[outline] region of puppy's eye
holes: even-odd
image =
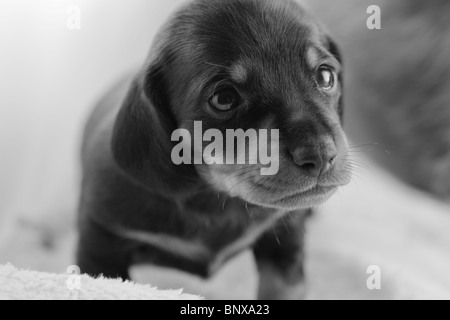
[[[323,89],[328,90],[334,87],[335,83],[335,76],[334,72],[329,66],[323,65],[318,68],[316,76],[316,82],[319,88]]]
[[[217,110],[223,112],[231,111],[237,108],[242,102],[241,96],[237,92],[235,89],[230,87],[231,88],[226,88],[218,91],[214,93],[214,95],[210,98],[209,102],[212,107]]]

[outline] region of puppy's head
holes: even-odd
[[[168,190],[187,188],[195,181],[206,181],[215,189],[257,205],[288,210],[316,206],[329,198],[338,187],[348,182],[350,177],[347,164],[347,146],[341,123],[343,109],[342,96],[341,60],[336,46],[315,21],[295,2],[283,0],[196,0],[179,11],[168,23],[158,37],[144,72],[137,78],[132,91],[117,120],[114,143],[115,158],[123,168],[148,185],[167,186]],[[226,137],[228,129],[267,129],[269,139],[274,129],[279,133],[279,141],[267,141],[268,153],[280,150],[275,160],[279,170],[272,176],[261,175],[262,164],[219,164],[175,165],[170,155],[174,145],[170,138],[174,129],[185,128],[195,137],[194,121],[201,121],[203,132],[215,128]],[[245,148],[234,147],[236,159],[240,150],[245,150],[247,161],[251,158],[249,140],[244,140]],[[224,139],[224,153],[229,152]],[[200,153],[208,146],[203,142]]]

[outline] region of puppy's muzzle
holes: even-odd
[[[336,145],[331,137],[327,135],[318,139],[317,143],[310,143],[306,145],[290,147],[289,151],[293,158],[294,162],[303,174],[314,178],[318,178],[329,172],[332,168],[338,155],[338,151]]]

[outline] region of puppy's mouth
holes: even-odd
[[[207,181],[211,181],[216,190],[227,193],[231,197],[238,197],[251,204],[263,207],[293,211],[293,210],[306,209],[319,206],[325,203],[341,187],[347,184],[350,180],[350,175],[341,174],[339,180],[335,179],[310,179],[308,182],[291,172],[289,176],[283,175],[278,177],[266,178],[262,178],[257,175],[247,173],[256,171],[254,170],[245,170],[243,175],[232,175],[219,172],[213,170],[205,172]],[[301,186],[298,181],[303,181]]]
[[[265,204],[259,203],[257,204],[262,205],[285,209],[301,209],[313,207],[321,205],[329,199],[338,189],[342,185],[336,185],[316,184],[311,187],[303,190],[287,191],[285,190],[280,192],[283,195],[272,199],[266,198],[269,202]],[[270,188],[263,185],[259,185],[258,188],[262,194],[267,194],[271,189],[273,193],[273,188]]]
[[[333,193],[337,190],[339,186],[325,186],[317,185],[305,191],[295,192],[289,195],[285,196],[280,199],[275,201],[276,202],[282,202],[292,200],[290,199],[294,200],[299,197],[310,197],[326,195]]]

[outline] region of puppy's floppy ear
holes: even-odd
[[[342,66],[343,66],[343,61],[340,49],[336,42],[330,37],[328,35],[327,40],[328,51],[338,60],[341,65]],[[341,90],[341,95],[338,108],[341,121],[343,121],[344,111],[344,81],[342,68],[338,75],[338,79],[340,84]]]
[[[117,117],[113,133],[112,146],[112,151],[114,159],[120,168],[129,176],[136,181],[142,184],[148,189],[161,193],[169,192],[173,194],[180,193],[191,187],[196,179],[196,171],[192,165],[186,165],[176,166],[171,159],[173,144],[170,139],[173,131],[177,129],[175,120],[172,115],[167,94],[167,88],[162,70],[161,63],[153,62],[135,78]]]

